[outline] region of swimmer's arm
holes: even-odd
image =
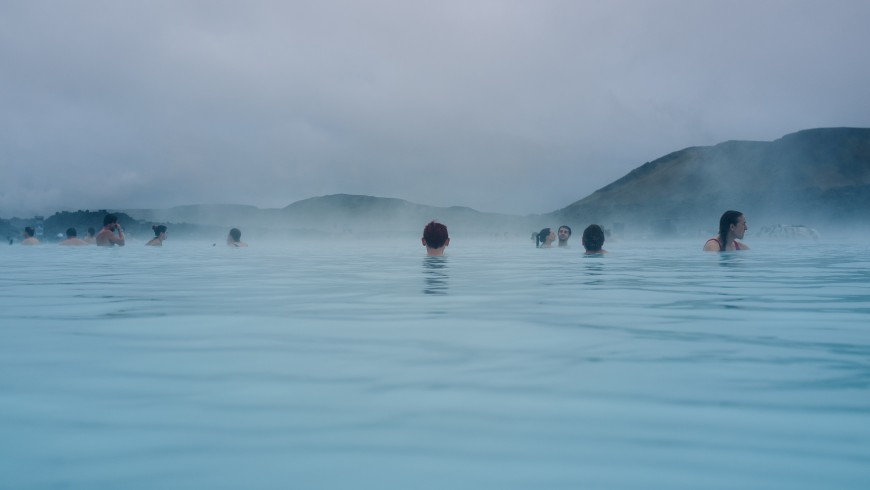
[[[118,232],[118,236],[110,235],[108,237],[111,242],[119,246],[125,246],[125,236],[122,228],[119,226],[116,228]]]

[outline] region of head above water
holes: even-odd
[[[73,238],[77,237],[77,233],[76,229],[71,227],[66,230],[66,237],[69,238]]]
[[[152,228],[155,234],[155,237],[159,237],[161,234],[166,232],[168,228],[164,225],[153,225]]]
[[[601,251],[605,240],[605,236],[601,227],[596,224],[590,224],[584,231],[582,237],[582,243],[587,252],[592,252]]]
[[[720,248],[724,250],[727,245],[729,240],[736,238],[742,239],[746,229],[746,222],[743,213],[732,210],[728,210],[720,217],[719,230]]]
[[[241,232],[240,230],[236,228],[232,228],[229,233],[229,235],[232,239],[233,241],[238,242],[240,241],[241,237]]]
[[[571,228],[567,225],[561,225],[558,230],[558,238],[560,246],[567,244],[568,239],[572,236],[572,232]]]
[[[548,245],[552,242],[554,238],[552,230],[549,228],[543,228],[540,232],[535,235],[536,245],[539,249],[543,245]]]
[[[103,221],[103,225],[104,227],[118,222],[118,219],[116,215],[112,214],[106,214]]]
[[[28,226],[24,228],[24,232],[25,236],[29,238],[34,236],[35,232],[33,227]]]
[[[425,246],[432,249],[439,249],[443,247],[448,243],[449,239],[448,231],[445,225],[432,220],[424,227],[422,240]]]

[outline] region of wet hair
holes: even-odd
[[[70,238],[77,237],[77,233],[76,229],[71,227],[66,230],[66,234],[67,238]]]
[[[160,233],[164,233],[167,231],[167,227],[164,225],[153,225],[152,228],[155,234],[155,237],[159,237]]]
[[[32,227],[28,226],[24,228],[24,233],[29,237],[33,237],[35,233],[34,229]]]
[[[103,221],[103,226],[106,226],[113,223],[117,223],[118,221],[118,217],[113,214],[106,214]]]
[[[241,232],[240,230],[236,228],[232,228],[229,233],[230,237],[236,242],[239,242],[241,237]]]
[[[570,227],[567,225],[563,225],[559,227],[559,230],[563,229],[563,228],[567,230],[568,232],[569,238],[572,234],[572,231]]]
[[[582,243],[585,249],[593,252],[601,250],[605,241],[605,236],[601,227],[596,224],[590,224],[584,231],[582,237]]]
[[[740,211],[728,210],[720,217],[719,230],[718,234],[719,238],[720,251],[724,251],[726,246],[726,239],[731,225],[736,225],[739,221],[739,217],[744,215]]]
[[[95,236],[96,231],[94,227],[89,227],[88,230],[88,235],[91,237]]]
[[[434,249],[438,249],[443,247],[448,239],[449,239],[447,227],[443,224],[431,220],[424,228],[423,233],[423,238],[426,242],[427,247]]]
[[[551,233],[551,228],[543,228],[539,233],[535,234],[533,232],[533,236],[536,241],[536,248],[540,248],[541,244],[545,243],[546,239]]]

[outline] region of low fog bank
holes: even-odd
[[[331,218],[312,214],[305,219],[291,220],[280,216],[281,210],[260,210],[247,216],[233,213],[214,214],[208,219],[191,223],[139,218],[172,217],[166,210],[133,214],[115,212],[130,242],[147,241],[154,236],[152,226],[162,224],[168,226],[168,236],[170,241],[224,244],[230,228],[240,228],[243,241],[251,243],[282,242],[342,242],[392,240],[416,242],[422,235],[423,228],[427,222],[434,219],[447,225],[451,236],[462,240],[495,243],[514,242],[533,247],[532,234],[546,227],[556,231],[562,224],[572,228],[571,243],[578,248],[584,228],[593,223],[602,225],[609,243],[630,242],[694,241],[699,243],[717,233],[719,211],[711,212],[696,219],[657,217],[669,215],[665,211],[650,210],[651,219],[647,221],[620,221],[605,219],[562,219],[548,215],[519,217],[506,215],[482,216],[455,214],[423,214],[412,212],[362,216],[354,214],[340,214]],[[750,206],[743,209],[749,228],[745,238],[749,242],[761,240],[808,241],[866,237],[870,240],[870,223],[849,217],[832,216],[815,209],[806,213],[783,214]],[[23,228],[29,225],[35,229],[40,240],[48,243],[62,241],[67,228],[75,228],[80,238],[86,236],[89,226],[100,231],[106,210],[94,211],[62,212],[48,217],[16,218],[0,221],[0,238],[13,242],[20,242]]]
[[[185,206],[161,210],[81,210],[73,212],[59,212],[47,217],[39,216],[27,218],[0,219],[0,236],[18,241],[25,226],[34,227],[38,239],[46,241],[60,241],[68,228],[76,228],[79,237],[84,237],[89,227],[100,231],[105,214],[111,213],[116,215],[129,238],[146,240],[153,237],[153,225],[167,225],[170,240],[200,240],[223,241],[232,227],[242,230],[242,240],[307,240],[370,239],[420,236],[427,222],[434,220],[447,224],[451,233],[458,233],[468,237],[497,238],[528,236],[535,220],[527,217],[482,213],[462,207],[441,208],[419,205],[395,199],[340,195],[321,197],[299,202],[282,209],[263,209],[245,205],[215,205]]]
[[[533,226],[534,220],[530,217],[481,212],[465,207],[434,207],[391,198],[341,194],[311,198],[296,202],[280,209],[260,209],[252,206],[236,205],[208,205],[176,207],[164,210],[127,210],[132,217],[148,221],[172,223],[176,222],[195,223],[201,226],[224,228],[237,227],[250,236],[303,239],[319,239],[323,237],[343,237],[370,238],[403,236],[409,233],[420,233],[427,222],[434,220],[447,224],[450,229],[468,235],[487,237],[508,234],[524,235]]]
[[[767,208],[767,203],[756,199],[738,199],[719,202],[706,206],[707,209],[689,208],[678,203],[666,206],[627,210],[615,207],[589,212],[585,219],[556,213],[539,219],[548,226],[559,224],[569,224],[578,232],[591,222],[598,224],[610,233],[628,238],[689,238],[711,236],[718,231],[719,218],[724,211],[733,209],[742,212],[746,218],[750,235],[763,238],[780,239],[811,237],[849,237],[870,235],[870,222],[866,210],[870,209],[870,202],[846,206],[835,205],[827,206],[825,202],[809,198],[803,201],[795,200],[791,205],[783,205],[781,201]],[[870,196],[870,188],[864,193]]]

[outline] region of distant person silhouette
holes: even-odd
[[[424,227],[422,240],[421,238],[422,245],[426,247],[427,252],[427,256],[443,256],[445,248],[449,245],[450,241],[447,228],[444,224],[439,223],[435,221],[431,221]]]
[[[68,228],[66,231],[66,239],[58,243],[63,246],[83,246],[90,245],[85,241],[77,238],[77,232],[75,228]]]
[[[567,225],[561,225],[558,230],[558,247],[569,247],[569,240],[572,234],[571,228]]]
[[[544,228],[539,232],[532,235],[533,239],[535,239],[537,248],[551,248],[553,243],[556,239],[556,234],[549,228]]]
[[[97,246],[112,247],[116,245],[121,246],[125,246],[125,236],[123,230],[118,222],[118,217],[112,214],[107,214],[104,218],[104,226],[96,236],[95,241]]]
[[[719,229],[719,233],[715,236],[707,240],[703,248],[704,251],[728,251],[749,250],[749,247],[736,239],[743,239],[745,233],[748,229],[743,213],[737,211],[729,210],[724,213],[720,218]]]
[[[608,252],[602,248],[605,241],[605,235],[601,227],[596,224],[590,224],[584,231],[581,240],[585,250],[585,254],[593,255],[594,254],[603,254]]]
[[[95,234],[96,234],[94,227],[89,227],[87,232],[88,234],[84,239],[85,242],[89,244],[95,244],[96,242]]]
[[[40,244],[40,241],[34,237],[35,232],[32,227],[29,226],[24,228],[23,235],[23,239],[21,243],[23,245],[31,246]]]
[[[163,241],[166,239],[167,226],[163,225],[153,225],[152,228],[156,236],[146,243],[146,246],[162,246]]]
[[[243,247],[247,247],[248,245],[240,240],[241,236],[241,231],[236,228],[232,228],[229,232],[227,239],[227,245],[231,247],[237,247],[235,248]]]

